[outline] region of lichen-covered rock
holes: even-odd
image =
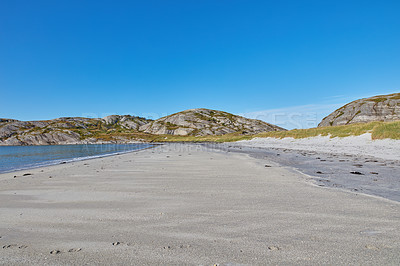
[[[140,126],[144,125],[152,121],[145,118],[141,117],[126,115],[109,115],[111,116],[104,117],[103,120],[107,125],[113,125],[118,124],[122,127],[124,128],[138,130]]]
[[[23,135],[19,137],[20,141],[25,145],[52,145],[59,144],[57,145],[68,144],[75,144],[80,143],[80,135],[74,132],[70,131],[53,131],[53,132],[38,134],[40,133],[33,134],[29,134]]]
[[[365,123],[375,121],[391,121],[400,120],[400,93],[395,93],[395,94],[375,96],[370,98],[360,99],[352,102],[338,109],[323,119],[318,126],[320,127],[327,126],[344,125],[356,123]]]
[[[189,135],[195,136],[216,135],[221,135],[238,132],[242,134],[252,134],[270,131],[280,131],[284,129],[274,125],[258,120],[246,118],[221,111],[200,108],[198,109],[191,109],[164,117],[144,125],[140,127],[140,130],[150,134]]]

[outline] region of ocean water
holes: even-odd
[[[58,164],[65,162],[69,162],[94,158],[124,153],[147,148],[153,146],[149,144],[84,144],[82,145],[62,145],[40,146],[0,146],[0,173],[10,172],[18,170],[29,169],[44,166]]]

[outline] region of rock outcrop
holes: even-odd
[[[340,108],[335,111],[323,119],[318,126],[320,127],[327,126],[344,125],[356,123],[363,123],[375,121],[391,121],[400,120],[400,93],[395,93],[395,94],[375,96],[373,97],[361,99],[351,102]]]
[[[144,118],[126,115],[122,116],[115,115],[106,117],[102,119],[98,118],[64,117],[51,120],[41,121],[21,121],[10,119],[0,119],[0,145],[44,145],[67,144],[74,144],[99,142],[104,142],[103,138],[99,138],[100,134],[107,135],[109,133],[120,133],[137,131],[140,126],[152,121]],[[123,142],[125,138],[119,138],[119,141]]]
[[[83,143],[79,134],[72,131],[53,131],[55,132],[41,133],[37,133],[39,132],[28,134],[22,134],[18,136],[13,136],[5,140],[1,145],[13,145],[11,146],[20,145],[49,145],[76,144]]]
[[[154,121],[139,117],[127,115],[112,115],[102,118],[63,117],[51,120],[41,121],[21,121],[10,119],[0,119],[0,146],[11,145],[45,145],[68,144],[101,143],[123,143],[135,141],[153,141],[155,135],[160,135],[164,134],[177,135],[203,136],[208,135],[222,135],[230,133],[249,134],[254,134],[269,131],[279,131],[284,129],[259,120],[250,119],[220,111],[205,109],[192,109],[161,118]]]
[[[199,109],[191,109],[164,117],[156,120],[140,127],[140,130],[147,133],[161,135],[159,134],[200,136],[211,135],[222,135],[230,133],[253,134],[270,131],[280,131],[286,129],[258,120],[246,118],[228,113],[225,112],[201,108]]]
[[[113,125],[118,124],[122,127],[128,129],[129,129],[139,130],[139,127],[148,123],[150,120],[140,117],[133,116],[127,115],[111,115],[103,118],[104,122],[108,125]]]
[[[13,122],[15,122],[19,120],[10,119],[0,118],[0,123]]]

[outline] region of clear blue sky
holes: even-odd
[[[205,107],[251,116],[260,112],[296,112],[296,108],[310,108],[320,116],[329,113],[336,106],[361,97],[400,91],[400,1],[320,1],[297,0],[269,1],[201,0],[163,1],[92,1],[78,0],[42,1],[0,0],[0,90],[1,94],[0,117],[28,120],[50,119],[62,116],[104,116],[110,114],[132,114],[155,118],[190,108]]]

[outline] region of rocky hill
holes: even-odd
[[[10,119],[0,119],[0,145],[44,145],[67,144],[102,143],[123,143],[137,141],[153,141],[160,138],[163,134],[173,135],[192,136],[223,135],[229,133],[252,134],[269,131],[279,131],[284,129],[264,122],[259,120],[250,119],[230,114],[225,112],[205,109],[192,109],[161,118],[155,121],[139,117],[127,115],[112,115],[102,118],[94,118],[66,117],[43,121],[21,121]]]
[[[285,129],[279,127],[259,120],[250,119],[224,112],[201,108],[199,109],[192,109],[170,115],[156,120],[140,127],[140,130],[147,133],[160,135],[161,134],[189,136],[221,135],[238,132],[242,134],[253,134],[270,131],[280,131]]]
[[[373,97],[361,99],[351,102],[340,108],[335,111],[323,119],[318,126],[320,127],[327,126],[344,125],[356,123],[363,123],[375,121],[391,121],[400,120],[400,93],[395,93],[395,94],[375,96]]]
[[[122,116],[113,115],[100,119],[94,118],[66,117],[43,121],[19,121],[11,119],[0,119],[0,145],[41,145],[64,144],[93,143],[106,141],[110,140],[109,135],[116,132],[121,133],[129,132],[138,130],[140,126],[152,121],[144,118],[126,115]],[[119,141],[123,142],[128,140],[121,137]]]

